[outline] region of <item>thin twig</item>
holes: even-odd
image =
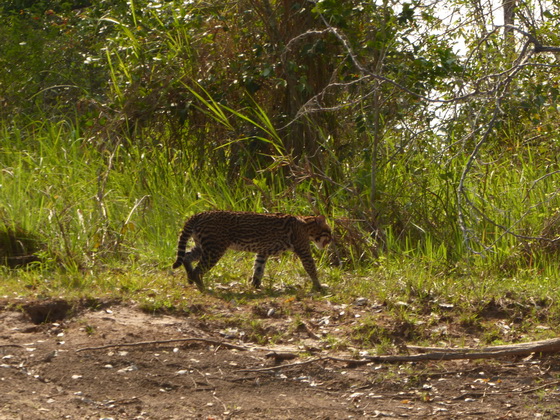
[[[24,346],[17,344],[0,344],[0,348],[14,347],[21,348],[25,348]]]
[[[200,342],[242,351],[247,351],[250,349],[247,347],[241,346],[218,340],[207,339],[203,338],[194,338],[190,337],[190,338],[171,339],[167,340],[160,340],[146,341],[130,343],[119,343],[111,344],[100,346],[92,347],[88,347],[77,349],[76,352],[88,351],[97,350],[101,350],[109,348],[122,347],[132,347],[152,345],[165,344],[176,342]]]
[[[322,356],[324,357],[319,357],[300,362],[296,362],[288,364],[279,365],[267,367],[242,369],[238,370],[238,372],[260,372],[271,371],[296,367],[304,366],[309,364],[316,363],[323,361],[330,361],[341,362],[346,363],[352,365],[361,365],[366,364],[374,362],[369,359],[358,359],[342,358],[330,356]]]
[[[558,381],[557,379],[556,381],[550,382],[543,385],[525,390],[519,392],[523,394],[530,393],[555,385],[559,385],[560,383],[559,379]]]

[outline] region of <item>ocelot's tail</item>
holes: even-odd
[[[183,263],[186,251],[187,243],[192,235],[194,227],[194,223],[192,218],[186,222],[182,231],[179,237],[178,243],[177,256],[176,260],[173,265],[173,269],[180,267]]]

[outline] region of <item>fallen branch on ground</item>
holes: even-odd
[[[536,353],[554,353],[560,351],[560,339],[551,339],[532,342],[509,345],[493,346],[479,349],[475,348],[460,348],[452,349],[448,348],[430,347],[408,346],[409,349],[421,352],[420,354],[408,355],[390,355],[370,356],[360,359],[343,358],[327,356],[310,359],[306,361],[267,367],[239,370],[245,372],[252,372],[271,371],[301,366],[326,360],[346,363],[354,366],[372,363],[387,363],[436,360],[436,361],[465,359],[469,360],[476,359],[483,359],[498,358],[508,356],[513,356],[528,355]]]
[[[415,356],[434,357],[439,357],[446,356],[442,360],[458,359],[495,358],[506,356],[529,355],[533,353],[553,353],[560,352],[560,338],[544,340],[531,342],[511,344],[507,345],[491,346],[483,348],[449,348],[431,347],[407,346],[408,349],[423,353]],[[406,358],[411,356],[402,356]]]
[[[560,352],[560,338],[507,345],[494,346],[483,348],[448,348],[430,347],[408,346],[408,349],[417,351],[422,353],[411,355],[391,355],[371,356],[367,357],[368,360],[379,363],[390,362],[423,361],[430,360],[455,360],[492,359],[509,356],[517,356],[530,355],[536,353],[553,353]]]

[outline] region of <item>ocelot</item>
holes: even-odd
[[[184,264],[190,284],[195,283],[199,290],[204,290],[202,276],[218,262],[228,248],[256,253],[252,283],[255,288],[260,287],[267,258],[287,250],[295,252],[312,281],[314,290],[321,290],[321,285],[318,279],[315,263],[311,254],[310,241],[312,241],[321,249],[331,242],[332,238],[331,230],[327,224],[324,216],[295,216],[277,213],[271,214],[225,211],[210,211],[197,214],[187,220],[178,240],[177,259],[173,265],[174,269]],[[186,252],[187,242],[192,237],[195,245],[190,251]],[[199,261],[196,267],[191,266],[193,261]]]

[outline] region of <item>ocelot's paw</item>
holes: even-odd
[[[328,293],[329,291],[329,286],[325,284],[313,284],[312,291],[318,293],[323,294],[323,295]]]
[[[204,292],[205,290],[204,284],[202,280],[202,279],[198,278],[200,279],[194,279],[193,283],[194,282],[199,291]]]

